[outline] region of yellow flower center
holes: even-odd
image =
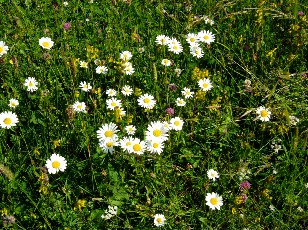
[[[45,47],[45,48],[49,47],[49,42],[46,41],[42,43],[43,47]]]
[[[116,106],[116,102],[112,102],[111,104],[114,108]]]
[[[178,46],[173,46],[174,51],[175,50],[178,50]]]
[[[88,87],[88,85],[86,83],[83,87],[87,89]]]
[[[215,174],[213,173],[210,175],[213,177],[215,177]]]
[[[166,39],[162,38],[161,40],[161,44],[162,42],[164,44],[166,41]]]
[[[4,47],[0,47],[0,53],[2,53],[4,49],[2,48]]]
[[[28,85],[29,86],[31,87],[35,85],[30,81]]]
[[[158,148],[159,146],[159,144],[158,143],[154,143],[153,146],[154,148]]]
[[[165,65],[169,64],[169,60],[164,60],[164,64],[167,64]]]
[[[131,142],[126,142],[126,146],[130,146],[131,144]]]
[[[162,223],[163,222],[162,218],[158,217],[156,221],[159,223]]]
[[[143,102],[144,100],[144,104],[145,102],[146,104],[150,103],[150,99],[148,98],[144,98]]]
[[[162,136],[161,135],[161,130],[157,129],[153,131],[153,135],[156,137]]]
[[[174,124],[175,126],[179,126],[180,125],[180,121],[175,121]]]
[[[260,114],[262,118],[263,117],[267,117],[268,116],[268,112],[266,110],[262,110]]]
[[[60,167],[60,162],[56,161],[53,161],[52,163],[52,167],[57,169],[58,168]]]
[[[77,106],[78,109],[81,109],[82,107],[81,103],[80,105],[79,103]]]
[[[141,145],[139,144],[134,144],[133,146],[133,150],[137,152],[139,152],[141,149]]]
[[[5,118],[3,122],[7,125],[10,125],[12,122],[13,121],[9,118]]]
[[[191,38],[190,39],[191,42],[195,42],[197,40],[193,37]]]
[[[15,102],[11,102],[11,106],[15,107],[16,105],[16,103]]]
[[[109,142],[107,143],[106,144],[107,147],[112,147],[113,146],[113,142]]]
[[[218,198],[212,198],[211,197],[210,202],[212,205],[217,205],[218,203]]]
[[[113,136],[113,132],[110,130],[106,131],[105,130],[104,136],[105,134],[105,137],[109,138]]]
[[[209,38],[209,36],[208,35],[204,35],[203,39],[204,37],[204,40],[208,40]]]
[[[208,88],[209,84],[205,83],[203,83],[203,88]]]

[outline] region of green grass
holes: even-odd
[[[12,129],[0,128],[0,209],[4,222],[8,216],[15,216],[15,224],[0,224],[5,229],[154,229],[154,214],[163,214],[166,219],[163,229],[307,229],[307,194],[308,172],[307,168],[308,110],[308,74],[307,57],[308,31],[307,7],[304,1],[209,1],[135,0],[93,1],[70,0],[65,7],[62,1],[12,0],[0,0],[1,20],[0,38],[10,49],[0,59],[0,112],[13,111],[20,121]],[[114,154],[106,153],[100,148],[96,132],[105,124],[112,122],[117,124],[119,138],[126,136],[125,126],[131,124],[137,126],[135,137],[144,140],[148,124],[153,121],[168,121],[172,118],[164,110],[169,107],[175,108],[175,116],[181,117],[185,121],[181,131],[170,131],[162,154],[129,154],[116,146]],[[187,33],[197,33],[203,30],[210,30],[215,36],[215,41],[209,45],[201,44],[205,56],[199,59],[189,54],[189,44],[185,41]],[[105,91],[112,88],[118,92],[117,97],[122,103],[126,116],[119,118],[114,112],[107,109]],[[50,174],[42,168],[54,152],[67,159],[67,167],[64,172]],[[156,36],[161,34],[177,38],[183,46],[183,52],[177,55],[155,42]],[[135,71],[132,75],[124,75],[119,69],[121,52],[127,50],[133,53],[131,61]],[[140,95],[146,93],[153,95],[157,102],[153,110],[145,110],[138,105],[137,100]],[[212,210],[206,204],[206,195],[213,192],[223,197],[223,205],[220,210]],[[177,107],[175,101],[185,86],[195,92],[193,99],[186,99],[185,107]],[[76,100],[87,104],[87,113],[75,113],[72,118],[69,108]],[[263,122],[258,119],[255,110],[262,105],[271,111],[270,121]],[[208,77],[213,82],[213,88],[205,93],[200,91],[198,79]],[[37,91],[30,93],[23,84],[28,77],[34,77],[39,83]],[[109,220],[102,219],[101,215],[108,209],[108,205],[118,206],[118,213]],[[55,44],[49,51],[39,46],[40,37],[50,37]],[[96,74],[94,59],[99,59],[109,70],[106,75]],[[131,85],[135,93],[128,97],[121,95],[121,88],[125,85]],[[79,85],[81,81],[89,82],[94,89],[88,93],[80,90]],[[214,169],[221,175],[215,182],[207,177],[208,169]],[[249,191],[240,191],[239,186],[245,179],[252,183]],[[7,106],[12,97],[21,103],[14,109]],[[275,152],[270,145],[280,139],[281,150]],[[172,65],[166,68],[160,62],[165,58],[172,60]],[[206,24],[202,18],[205,14],[214,21],[214,25]],[[295,126],[290,123],[289,115],[295,116],[300,120]],[[245,193],[249,197],[244,204],[238,200],[241,193]],[[82,60],[88,62],[89,69],[80,68],[78,63]],[[176,93],[168,88],[169,83],[177,84]],[[62,26],[68,21],[72,27],[65,32]],[[241,178],[243,170],[249,173],[247,178]],[[251,80],[251,87],[245,86],[245,80]],[[175,68],[183,69],[178,77]],[[297,11],[301,11],[305,14],[300,16]]]

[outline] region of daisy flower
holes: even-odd
[[[15,99],[13,99],[13,98],[9,100],[9,105],[8,103],[9,107],[14,108],[19,105],[19,101]]]
[[[88,63],[84,61],[80,61],[79,63],[81,68],[88,68]]]
[[[120,130],[117,129],[117,125],[111,122],[112,123],[107,124],[103,124],[101,128],[98,130],[97,131],[97,136],[100,141],[104,141],[106,139],[113,139],[117,140],[117,138],[118,138],[116,133]]]
[[[134,138],[132,137],[125,137],[121,140],[120,141],[120,145],[123,150],[129,152],[127,153],[132,153],[133,151],[132,147],[133,147]]]
[[[191,33],[190,33],[186,36],[186,40],[190,45],[193,44],[198,43],[199,42],[199,38],[197,34]]]
[[[107,96],[112,97],[116,96],[117,92],[113,89],[108,89],[106,92]]]
[[[111,99],[107,99],[106,104],[107,104],[107,108],[110,110],[113,110],[117,107],[121,107],[121,101],[116,99],[117,98],[109,98]]]
[[[199,40],[202,42],[209,44],[212,42],[214,42],[215,38],[215,35],[213,34],[209,31],[203,30],[204,31],[200,31],[198,34]]]
[[[173,118],[170,120],[170,126],[171,124],[172,129],[177,131],[182,130],[182,125],[183,127],[184,122],[181,118],[177,117]]]
[[[109,69],[105,66],[98,66],[96,69],[96,73],[99,74],[106,74],[108,70]]]
[[[146,142],[147,144],[147,150],[151,153],[156,153],[161,154],[163,152],[164,146],[163,141],[158,139],[156,140],[151,140]]]
[[[270,119],[271,113],[268,108],[263,107],[265,106],[259,106],[261,107],[257,108],[256,113],[258,115],[257,119],[258,118],[262,121],[269,121]]]
[[[51,39],[52,38],[47,37],[43,37],[39,39],[39,44],[42,48],[50,50],[48,49],[51,49],[54,43]]]
[[[121,107],[115,107],[114,111],[115,111],[116,116],[120,118],[126,115],[126,111]]]
[[[104,139],[104,140],[99,142],[99,146],[101,147],[104,153],[113,153],[114,151],[114,146],[118,146],[119,144],[117,137],[112,138],[114,139],[107,138],[109,139]]]
[[[86,92],[90,91],[92,88],[92,87],[88,82],[87,84],[84,80],[83,82],[81,82],[79,86],[81,89],[82,90]]]
[[[207,203],[205,204],[208,205],[212,210],[216,209],[220,210],[220,208],[223,204],[223,200],[221,196],[220,196],[216,193],[212,192],[214,193],[207,193],[206,198]]]
[[[167,45],[169,43],[170,39],[168,36],[162,35],[158,35],[156,38],[156,43],[160,45]]]
[[[0,41],[0,58],[3,54],[7,54],[8,49],[9,50],[8,46],[6,46],[5,42],[1,41]]]
[[[182,52],[183,50],[183,49],[182,45],[178,42],[173,44],[171,43],[169,43],[168,46],[168,50],[176,54],[178,54]]]
[[[296,125],[299,121],[300,120],[296,117],[292,115],[289,116],[290,124],[295,126],[296,126]]]
[[[166,129],[168,131],[172,129],[171,124],[169,122],[165,121],[162,123],[165,130]]]
[[[168,130],[165,129],[163,123],[159,121],[154,121],[149,124],[146,133],[146,140],[159,140],[164,141],[168,139]]]
[[[190,53],[195,57],[200,58],[204,56],[204,55],[203,51],[201,47],[197,47],[197,48],[190,49]]]
[[[82,112],[84,113],[88,112],[86,110],[86,106],[84,102],[82,102],[76,101],[73,105],[73,107],[74,111],[78,112]]]
[[[176,101],[177,106],[185,106],[186,104],[186,102],[181,98],[177,98]]]
[[[31,77],[28,77],[25,81],[24,86],[27,86],[27,91],[28,91],[32,92],[37,90],[38,89],[37,84],[38,86],[38,82],[34,79],[36,78]]]
[[[132,65],[132,63],[128,62],[124,62],[126,63],[122,64],[123,70],[121,70],[125,73],[124,74],[128,75],[132,75],[135,71]]]
[[[132,53],[129,51],[122,51],[124,52],[120,53],[120,59],[126,62],[130,60],[132,57]]]
[[[121,91],[124,96],[130,96],[132,94],[133,90],[131,86],[126,85],[124,86],[123,86]]]
[[[161,63],[162,65],[166,66],[170,66],[171,65],[171,61],[167,59],[163,59]]]
[[[198,82],[199,87],[203,90],[201,91],[207,91],[211,89],[213,87],[211,82],[210,79],[204,78],[205,79],[200,79]]]
[[[207,174],[208,178],[213,180],[213,181],[217,180],[215,179],[220,177],[219,176],[218,172],[212,169],[211,169],[207,171]]]
[[[1,128],[5,128],[9,129],[13,126],[16,126],[16,123],[20,122],[19,121],[16,114],[10,111],[6,112],[4,112],[0,113],[0,126]]]
[[[165,216],[162,214],[155,214],[154,219],[154,224],[156,227],[160,227],[164,226],[165,222]]]
[[[46,161],[46,165],[45,165],[47,169],[50,174],[55,174],[60,171],[63,173],[67,166],[67,162],[64,157],[63,157],[58,154],[52,154],[50,158]]]
[[[193,92],[188,88],[184,87],[184,88],[181,92],[184,97],[187,98],[192,98],[194,94],[194,92]]]
[[[146,149],[146,143],[144,141],[140,141],[140,139],[136,138],[135,138],[132,143],[132,152],[139,155],[142,155]]]
[[[136,131],[136,127],[133,125],[129,125],[125,127],[125,129],[127,133],[127,134],[132,135],[134,135]]]
[[[143,94],[145,95],[142,95],[137,99],[138,103],[138,105],[144,108],[149,109],[153,109],[154,105],[155,107],[156,101],[153,96],[148,94]]]
[[[66,1],[64,1],[63,4],[64,6],[68,6],[68,2]]]

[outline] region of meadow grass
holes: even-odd
[[[0,209],[5,229],[157,229],[157,214],[162,214],[166,221],[160,220],[163,229],[306,229],[308,216],[308,172],[307,168],[308,110],[308,67],[307,4],[303,1],[259,1],[153,0],[69,1],[0,0],[1,20],[0,39],[10,49],[0,57],[1,84],[0,105],[0,152]],[[108,148],[128,136],[125,126],[134,125],[136,130],[132,143],[139,147],[144,143],[151,144],[157,139],[146,135],[151,122],[170,122],[175,116],[184,121],[183,128],[159,129],[169,135],[159,143],[164,146],[161,154],[117,146]],[[205,30],[215,35],[215,41],[209,43],[199,42],[204,54],[200,59],[192,55],[185,37],[190,33],[198,33]],[[184,50],[178,54],[155,41],[159,34],[178,39]],[[112,123],[116,124],[117,138],[98,137],[97,131]],[[107,105],[109,97],[105,92],[114,88],[122,105],[111,109]],[[144,94],[152,95],[156,103],[151,109],[144,109],[137,100]],[[62,170],[54,174],[48,161],[53,154],[59,154]],[[223,202],[215,205],[221,209],[212,209],[207,198],[212,192],[222,197]],[[7,127],[4,112],[13,112],[18,118],[17,126]],[[54,43],[50,49],[44,49],[38,42],[43,37],[49,37]],[[31,76],[38,82],[37,88],[30,92],[25,82]],[[207,91],[199,86],[200,79],[209,79],[213,87]],[[131,65],[119,57],[124,50],[132,52]],[[185,99],[182,93],[184,86],[194,92],[193,97]],[[133,91],[129,97],[121,92],[124,85],[130,85]],[[207,173],[212,168],[220,175],[214,181]],[[109,70],[104,74],[97,74],[97,66],[105,66]],[[123,73],[127,66],[135,69],[131,75]],[[186,101],[185,106],[177,106],[177,97]],[[10,98],[18,100],[19,106],[9,105]],[[90,83],[91,90],[80,86],[81,82]],[[170,66],[162,65],[163,58],[172,61]],[[258,108],[267,113],[263,118],[258,115]],[[78,107],[76,102],[84,102],[86,108]],[[81,68],[80,61],[86,62],[88,68]]]

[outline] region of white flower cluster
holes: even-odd
[[[116,206],[111,206],[109,205],[107,210],[105,210],[105,214],[104,214],[100,217],[106,220],[110,219],[116,215],[117,215],[117,213],[118,207]]]

